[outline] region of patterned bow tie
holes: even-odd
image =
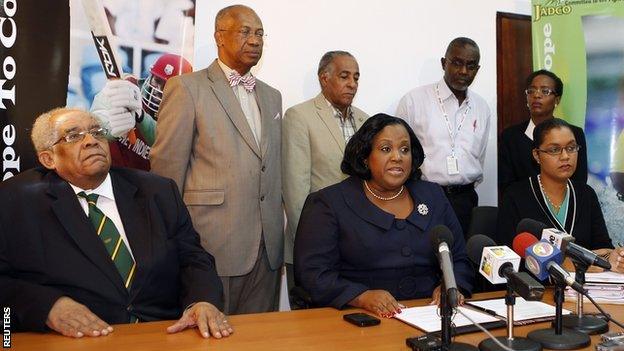
[[[246,91],[250,93],[254,90],[256,82],[255,77],[250,74],[242,76],[236,71],[232,71],[228,78],[230,86],[234,87],[242,84]]]

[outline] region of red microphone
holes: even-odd
[[[526,254],[526,249],[530,246],[534,244],[539,241],[533,234],[526,232],[522,232],[516,236],[513,240],[512,248],[521,258],[525,258]]]

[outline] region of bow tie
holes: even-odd
[[[242,84],[246,91],[250,93],[254,90],[256,82],[255,77],[250,74],[242,76],[236,71],[232,71],[228,78],[230,86],[234,87]]]

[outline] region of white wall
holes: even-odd
[[[208,66],[217,55],[213,37],[214,18],[218,10],[231,4],[242,3],[254,9],[262,20],[267,36],[263,58],[254,71],[258,77],[281,91],[283,98],[284,109],[315,96],[319,91],[316,70],[320,57],[327,51],[336,49],[347,50],[355,56],[359,64],[361,75],[359,89],[354,104],[372,115],[378,112],[394,113],[399,99],[412,88],[438,80],[442,75],[439,61],[449,41],[458,36],[466,36],[475,40],[481,48],[481,68],[471,88],[484,97],[490,106],[493,117],[486,160],[484,181],[478,188],[481,205],[497,205],[496,152],[496,11],[530,14],[530,0],[481,0],[477,1],[451,0],[424,1],[420,0],[388,0],[382,1],[336,0],[297,1],[293,0],[243,0],[239,2],[222,0],[197,0],[194,66],[196,70]]]
[[[213,36],[215,15],[220,8],[237,3],[248,5],[258,13],[268,37],[265,41],[263,59],[253,71],[258,77],[281,91],[283,98],[284,109],[315,96],[319,91],[316,71],[320,58],[326,51],[339,49],[351,52],[358,59],[361,75],[359,88],[354,104],[370,114],[381,112],[394,114],[399,100],[406,92],[417,86],[439,80],[442,75],[439,58],[443,55],[449,41],[458,36],[466,36],[475,40],[481,48],[481,68],[472,86],[488,103],[493,114],[486,159],[484,182],[477,187],[481,205],[497,205],[496,138],[496,11],[530,14],[530,0],[481,0],[477,1],[455,0],[387,0],[383,1],[333,0],[300,1],[294,0],[244,0],[239,2],[220,0],[197,0],[194,70],[206,68],[217,56]],[[284,278],[281,289],[280,310],[289,310]]]

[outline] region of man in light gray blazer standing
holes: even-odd
[[[253,76],[249,70],[258,63],[262,54],[264,34],[261,20],[252,9],[241,5],[233,5],[220,10],[216,17],[214,38],[218,47],[218,58],[207,69],[173,78],[167,82],[160,110],[155,142],[151,154],[151,171],[173,179],[179,187],[204,247],[215,256],[218,273],[223,282],[226,314],[234,314],[272,311],[278,308],[280,272],[283,262],[283,221],[281,179],[281,93]]]
[[[284,115],[282,138],[282,151],[283,155],[282,172],[284,199],[287,221],[285,252],[285,259],[288,275],[289,288],[294,285],[292,271],[294,238],[303,205],[308,194],[341,181],[346,177],[341,171],[340,167],[346,143],[349,139],[368,117],[363,111],[351,105],[357,91],[360,73],[358,63],[351,54],[345,51],[329,51],[323,55],[319,63],[318,74],[321,91],[316,97],[288,109]]]

